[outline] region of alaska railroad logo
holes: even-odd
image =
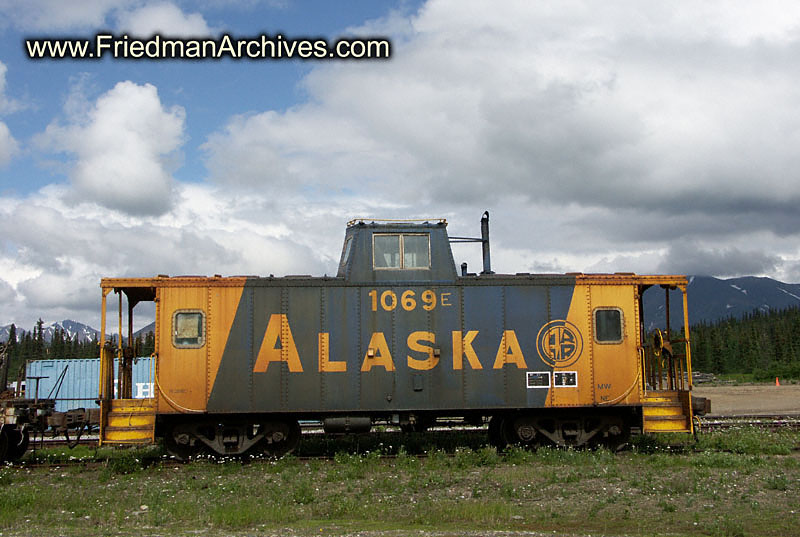
[[[581,354],[583,344],[580,332],[575,325],[565,320],[556,320],[546,323],[540,330],[537,337],[537,351],[544,362],[554,367],[565,367],[571,365],[577,361]]]

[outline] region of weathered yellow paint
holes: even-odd
[[[371,336],[367,352],[364,357],[361,368],[361,372],[366,372],[377,366],[383,367],[388,371],[395,371],[394,363],[383,332],[374,332]],[[370,349],[374,355],[370,358]]]
[[[409,350],[427,354],[427,359],[423,360],[416,359],[409,355],[407,357],[407,362],[409,367],[416,370],[429,370],[435,367],[439,361],[439,357],[434,355],[433,347],[420,343],[422,342],[435,343],[435,333],[427,331],[417,331],[410,333],[407,339],[407,345]]]
[[[593,378],[592,363],[591,323],[588,311],[588,300],[589,286],[576,283],[567,316],[565,320],[574,325],[582,338],[581,353],[577,360],[562,367],[553,367],[554,381],[556,373],[560,371],[571,371],[577,373],[577,387],[558,387],[554,386],[550,389],[548,401],[553,406],[581,406],[593,404],[592,391]]]
[[[208,337],[208,288],[196,286],[186,287],[163,287],[159,290],[161,313],[158,329],[161,335],[156,377],[157,387],[160,391],[159,404],[159,411],[164,412],[188,411],[201,412],[205,410],[207,402],[207,374],[208,368],[207,345],[197,348],[176,348],[173,343],[173,313],[177,310],[198,310],[204,312],[206,319],[206,337]]]
[[[691,398],[689,392],[669,391],[650,391],[643,401],[643,432],[684,432],[691,433],[693,429],[690,404]]]
[[[527,369],[527,367],[523,353],[514,330],[505,330],[501,338],[493,367],[495,369],[499,369],[508,364],[515,364],[520,369]]]
[[[253,371],[257,373],[266,372],[270,362],[286,362],[290,372],[303,372],[302,366],[286,314],[271,314]],[[276,346],[280,343],[280,347]]]
[[[323,332],[318,334],[318,356],[319,372],[346,372],[347,368],[347,361],[330,361],[329,356],[329,333]]]
[[[222,287],[212,286],[208,288],[210,309],[207,319],[207,357],[208,365],[206,390],[207,398],[210,397],[219,369],[224,351],[231,333],[231,329],[241,300],[244,289],[243,285],[233,287],[229,286]],[[169,305],[174,309],[179,305]]]
[[[453,355],[453,370],[461,370],[463,367],[463,357],[466,356],[468,363],[472,369],[482,369],[482,366],[472,345],[473,341],[479,332],[476,330],[472,330],[463,335],[461,331],[452,331]]]
[[[586,313],[591,317],[589,321],[592,325],[591,338],[592,352],[594,364],[594,380],[595,394],[593,402],[606,405],[615,404],[638,403],[640,399],[639,387],[641,383],[640,364],[638,349],[638,322],[636,318],[636,285],[596,285],[590,287],[590,303]],[[612,308],[622,311],[622,330],[623,340],[619,343],[599,343],[596,339],[594,323],[594,315],[598,308]]]
[[[124,444],[145,444],[153,442],[155,429],[155,405],[153,399],[117,399],[111,401],[106,423],[101,434],[101,443]]]

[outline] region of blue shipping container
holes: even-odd
[[[56,411],[63,411],[76,408],[98,408],[96,401],[98,396],[100,359],[55,359],[47,360],[28,361],[26,368],[26,397],[32,398],[36,397],[36,382],[32,377],[43,377],[39,380],[38,391],[38,398],[52,398],[56,400]],[[139,357],[133,367],[133,376],[132,389],[134,398],[146,398],[154,396],[152,357]],[[58,388],[57,383],[63,372],[65,377]],[[115,360],[114,371],[118,371],[118,360]],[[115,396],[117,388],[115,379]]]

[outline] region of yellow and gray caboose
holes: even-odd
[[[299,420],[318,420],[328,432],[364,432],[377,422],[395,424],[406,430],[423,430],[440,422],[487,423],[492,444],[620,445],[633,432],[693,432],[691,369],[685,277],[618,274],[495,274],[490,270],[487,213],[481,223],[485,270],[478,275],[456,270],[448,236],[446,221],[389,221],[355,220],[348,224],[337,276],[108,278],[101,281],[104,342],[109,293],[118,293],[120,334],[126,321],[131,342],[134,306],[143,301],[156,302],[154,390],[150,399],[131,399],[130,383],[131,348],[106,344],[101,357],[101,444],[145,443],[163,437],[169,450],[184,458],[205,449],[221,454],[282,453],[295,447],[300,438]],[[649,288],[662,288],[669,326],[670,289],[681,291],[684,329],[675,337],[670,329],[646,337],[641,296]]]

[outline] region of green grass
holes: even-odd
[[[419,535],[419,531],[450,535],[465,531],[507,530],[569,535],[606,534],[631,535],[775,536],[798,535],[797,521],[800,503],[800,432],[771,433],[747,429],[701,436],[696,445],[688,436],[638,438],[632,450],[623,452],[541,449],[536,452],[512,449],[502,455],[483,445],[455,447],[453,438],[438,444],[436,436],[418,440],[429,448],[421,452],[387,444],[387,439],[349,439],[337,447],[321,437],[308,450],[332,450],[332,459],[303,460],[290,456],[280,460],[202,460],[179,466],[164,464],[159,450],[48,450],[26,455],[26,461],[49,463],[45,467],[8,466],[0,468],[0,534],[8,535],[257,535],[262,534],[335,535],[367,530],[395,535]],[[59,466],[71,458],[102,463]],[[396,458],[380,458],[380,451],[394,452]]]
[[[735,383],[740,384],[757,382],[756,381],[753,373],[724,373],[722,374],[717,374],[717,379],[722,382],[727,383]]]

